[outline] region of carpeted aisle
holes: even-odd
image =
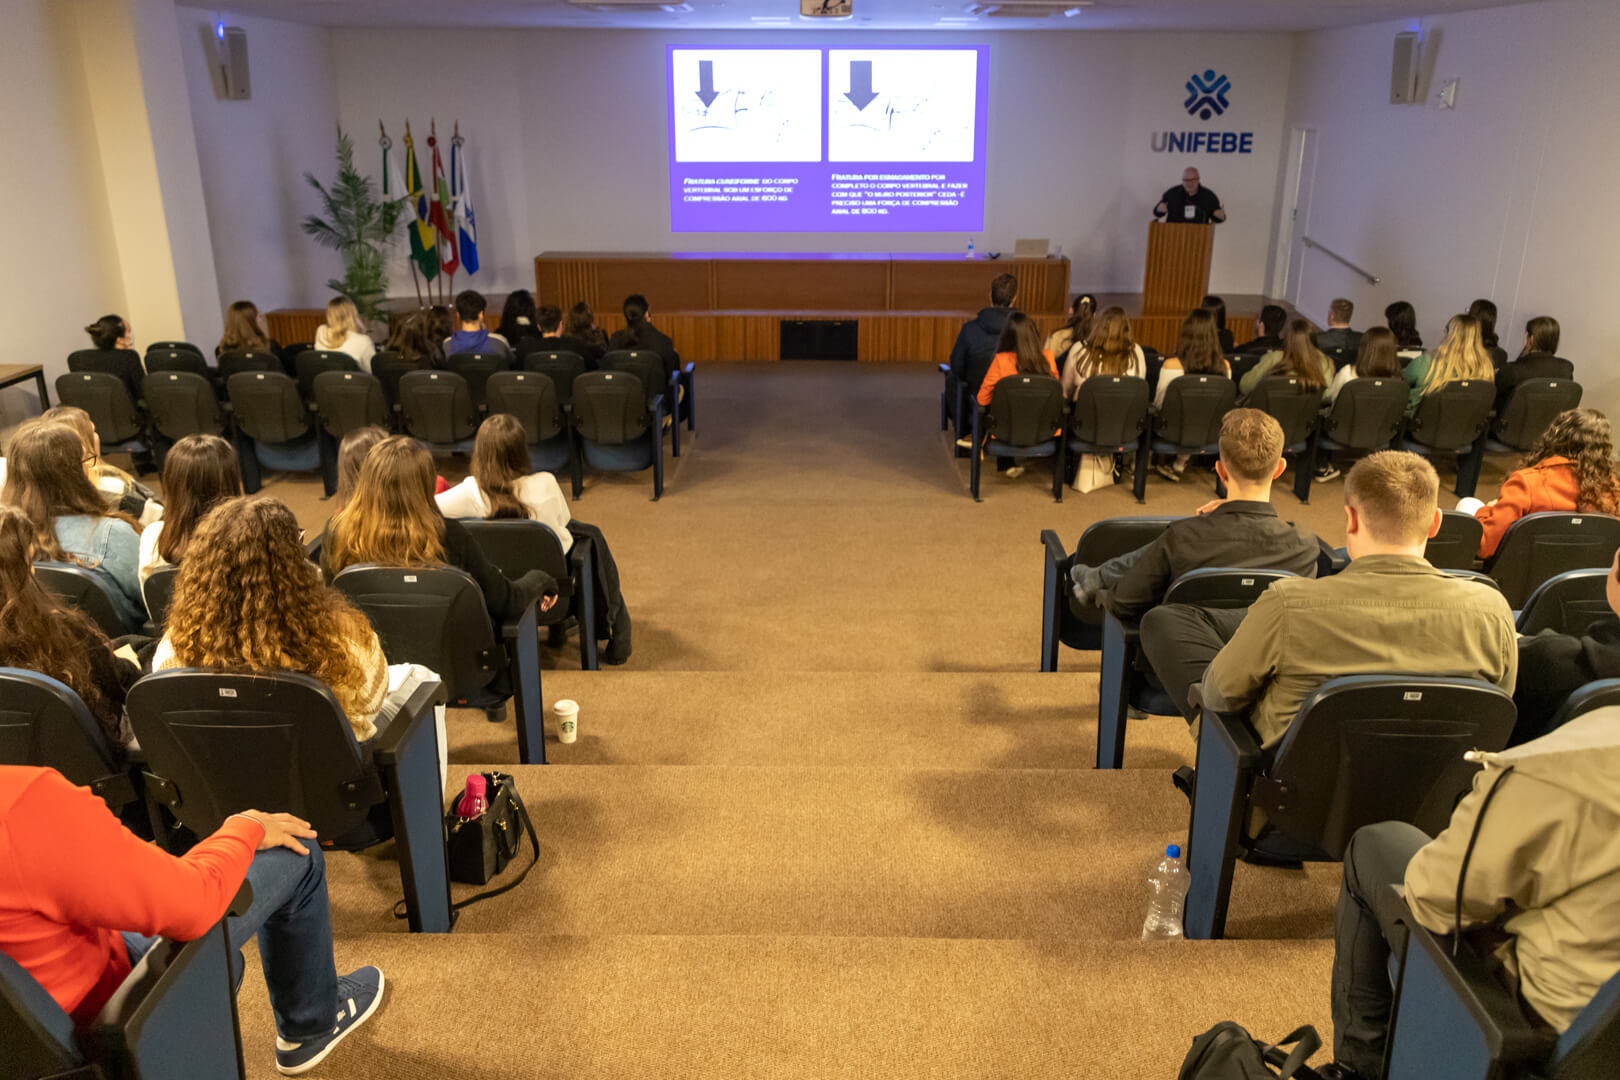
[[[1139,513],[1189,513],[1212,496],[1213,477],[1193,472],[1178,486],[1152,476],[1145,508],[1123,486],[1053,503],[1044,464],[1011,481],[986,470],[982,504],[967,497],[967,466],[937,429],[939,378],[929,369],[786,364],[707,368],[698,374],[699,431],[668,470],[664,500],[651,503],[650,474],[590,478],[573,514],[604,529],[618,560],[636,626],[629,666],[581,673],[574,644],[546,656],[545,701],[570,696],[581,704],[579,742],[547,744],[551,766],[517,766],[513,726],[452,710],[448,726],[452,786],[480,766],[512,771],[537,821],[541,859],[521,888],[468,910],[451,936],[409,936],[389,912],[400,891],[392,845],[328,860],[340,968],[377,962],[390,980],[383,1012],[311,1075],[354,1078],[927,1077],[1172,1078],[1193,1035],[1228,1017],[1272,1037],[1308,1021],[1329,1036],[1327,993],[1337,866],[1237,870],[1227,942],[1142,945],[1136,939],[1147,902],[1142,879],[1165,845],[1184,838],[1187,808],[1167,777],[1194,749],[1180,719],[1133,721],[1123,771],[1093,770],[1097,655],[1064,651],[1057,674],[1038,673],[1041,529],[1054,527],[1069,547],[1092,520]],[[240,998],[250,1077],[270,1077],[273,1028],[261,980],[250,974]],[[1283,515],[1342,541],[1342,482],[1316,486],[1309,506],[1278,490]],[[268,486],[317,530],[327,515],[311,477],[280,477]],[[445,458],[440,469],[457,480],[466,461]]]

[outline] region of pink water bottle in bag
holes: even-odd
[[[457,803],[456,812],[459,817],[469,819],[481,816],[487,810],[487,780],[482,774],[474,774],[467,777],[464,792]]]

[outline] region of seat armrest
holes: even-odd
[[[449,697],[441,680],[435,679],[420,684],[387,725],[372,742],[372,758],[378,765],[395,765],[407,743],[425,726],[431,731],[434,704],[446,704]],[[534,610],[532,602],[529,611]]]
[[[503,640],[507,642],[521,640],[524,633],[538,634],[538,608],[540,597],[536,597],[530,601],[518,615],[503,620],[500,628]]]
[[[1044,548],[1047,561],[1055,565],[1069,558],[1069,553],[1065,550],[1059,537],[1055,530],[1047,529],[1040,532],[1040,540]]]
[[[1251,768],[1263,760],[1264,754],[1245,715],[1201,710],[1200,717],[1201,731],[1207,730],[1210,737],[1217,740],[1222,757],[1244,768]],[[1196,687],[1193,692],[1193,702],[1198,703]]]
[[[237,892],[228,905],[225,913],[230,916],[239,916],[244,914],[251,908],[254,898],[254,892],[250,882],[244,879]]]

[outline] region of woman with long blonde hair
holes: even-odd
[[[443,517],[434,499],[435,473],[431,454],[422,444],[407,436],[391,436],[378,443],[364,458],[351,498],[329,523],[322,544],[322,562],[327,575],[334,576],[349,566],[370,563],[402,567],[454,566],[468,572],[480,585],[491,617],[497,621],[520,614],[531,600],[540,595],[540,610],[550,610],[559,591],[556,580],[542,571],[532,570],[513,582],[488,560],[461,522]]]
[[[78,433],[70,425],[38,417],[19,426],[8,447],[7,472],[0,503],[20,509],[35,529],[35,557],[42,560],[77,563],[99,577],[124,622],[133,628],[143,624],[145,615],[138,576],[139,538],[134,521],[125,514],[111,510],[86,473],[86,451]]]
[[[331,298],[326,307],[326,322],[318,329],[314,343],[315,349],[344,352],[353,357],[362,370],[369,372],[371,359],[376,350],[373,340],[365,333],[363,324],[356,307],[349,299],[339,296]]]
[[[335,590],[324,584],[306,556],[297,519],[285,505],[266,495],[230,498],[207,513],[191,538],[168,611],[166,632],[153,657],[153,669],[193,667],[266,674],[289,671],[311,675],[329,687],[347,716],[357,740],[363,741],[377,734],[376,720],[388,690],[388,665],[370,621]]]
[[[1479,320],[1466,314],[1458,314],[1448,322],[1445,335],[1439,346],[1411,361],[1403,372],[1403,377],[1410,387],[1408,413],[1414,413],[1424,397],[1451,382],[1462,380],[1492,380],[1494,386],[1495,368],[1483,343]]]
[[[1093,375],[1146,377],[1145,356],[1141,347],[1134,342],[1129,321],[1122,307],[1110,306],[1091,320],[1088,335],[1071,345],[1063,368],[1062,383],[1065,395],[1070,401],[1076,397],[1084,380]]]

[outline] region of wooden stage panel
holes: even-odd
[[[1018,307],[1027,312],[1045,314],[1062,312],[1067,304],[1068,260],[968,259],[962,258],[902,259],[891,262],[892,286],[887,309],[897,311],[923,311],[958,310],[972,312],[989,305],[990,281],[1004,273],[1012,273],[1019,281]]]
[[[655,312],[711,310],[714,306],[709,261],[661,258],[609,258],[595,260],[596,286],[594,296],[581,295],[559,305],[565,310],[580,299],[585,299],[595,311],[618,310],[626,296],[638,293],[647,297]]]
[[[714,307],[719,310],[808,311],[882,310],[886,305],[890,263],[885,259],[849,259],[832,261],[788,259],[713,259]]]

